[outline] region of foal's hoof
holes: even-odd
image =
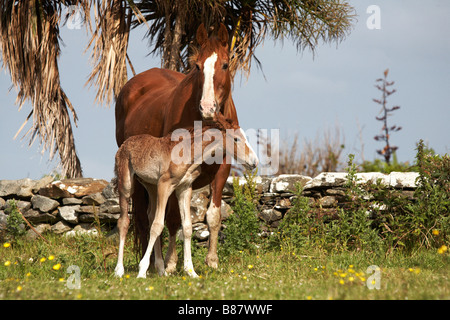
[[[117,266],[115,269],[115,273],[114,271],[115,276],[121,278],[124,274],[124,270],[123,266]]]
[[[141,278],[145,279],[146,277],[146,272],[142,274],[140,272],[137,277],[137,278]]]

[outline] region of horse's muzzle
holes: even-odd
[[[214,116],[215,113],[218,112],[218,104],[215,100],[214,102],[204,102],[199,105],[199,110],[203,120],[213,120]]]

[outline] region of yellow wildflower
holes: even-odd
[[[23,287],[19,285],[16,289],[16,291],[20,292],[23,288],[21,288]]]
[[[61,268],[61,264],[59,263],[54,265],[53,264],[53,268],[52,266],[53,270],[57,270],[56,271],[60,269]]]
[[[154,287],[152,286],[150,286],[146,289],[149,291],[155,290],[154,289]]]
[[[130,277],[129,273],[128,275],[127,273],[125,276],[126,279],[129,279]]]
[[[3,245],[4,248],[7,248],[11,246],[11,244],[7,242],[6,241]]]
[[[444,254],[448,249],[449,248],[445,245],[443,245],[438,249],[438,253],[440,254]]]
[[[433,229],[432,232],[432,234],[436,236],[439,235],[439,230],[435,229]]]
[[[347,279],[351,282],[355,281],[354,280],[354,277],[351,276]]]
[[[11,260],[10,262],[9,260],[5,262],[4,265],[5,266],[7,267],[11,265]]]
[[[45,262],[46,260],[45,256],[44,258],[43,256],[40,260],[41,263]]]
[[[253,267],[253,265],[249,264],[248,267],[248,269],[252,269]]]
[[[48,258],[49,261],[50,259],[50,261],[55,259],[54,255],[50,255]]]
[[[64,282],[65,281],[64,278],[59,278],[58,282],[59,281],[60,282]]]
[[[28,272],[26,275],[26,277],[30,277],[31,276],[31,272]]]
[[[339,282],[339,284],[344,285],[345,283],[346,282],[342,279],[340,279]]]
[[[312,300],[312,296],[307,296],[307,298],[306,296],[307,300]]]

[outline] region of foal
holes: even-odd
[[[139,265],[138,278],[145,278],[150,261],[150,256],[155,243],[155,266],[160,275],[166,274],[162,257],[160,241],[160,235],[164,226],[165,211],[168,198],[175,191],[178,200],[182,225],[184,242],[184,269],[191,277],[197,277],[193,267],[191,256],[191,242],[192,228],[190,207],[192,184],[201,172],[201,166],[202,162],[211,163],[212,159],[223,159],[224,152],[246,166],[252,168],[257,166],[258,158],[250,146],[242,129],[238,125],[233,125],[225,119],[223,115],[217,114],[214,122],[202,128],[201,133],[190,130],[188,138],[180,142],[172,140],[170,135],[160,138],[145,134],[130,137],[120,147],[115,158],[115,169],[121,212],[118,224],[120,241],[117,265],[115,269],[115,274],[120,277],[124,274],[123,260],[124,244],[129,225],[128,210],[129,200],[133,193],[134,178],[138,180],[146,189],[150,199],[147,214],[151,226],[148,247]],[[201,134],[201,152],[200,156],[194,142],[199,140],[198,134]],[[184,161],[180,161],[180,145],[182,149],[182,157]]]

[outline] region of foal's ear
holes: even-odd
[[[207,32],[203,23],[198,27],[197,31],[196,36],[197,43],[201,46],[208,40],[208,37]]]
[[[228,44],[229,37],[228,32],[224,24],[222,23],[221,22],[218,32],[218,38],[220,42],[221,42],[223,46],[227,46]]]

